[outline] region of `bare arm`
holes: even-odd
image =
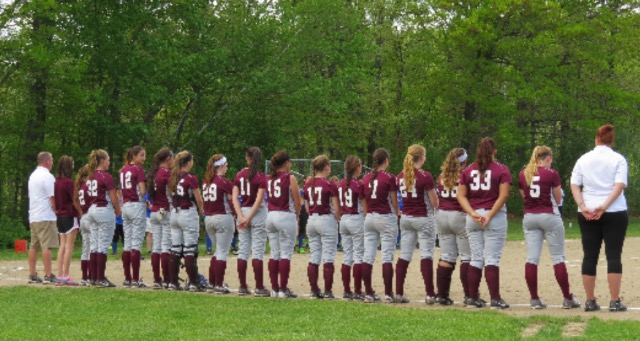
[[[558,204],[562,203],[562,191],[561,186],[559,186],[552,189],[552,194],[554,198],[556,203]],[[523,194],[522,192],[521,194]]]
[[[626,186],[624,183],[615,183],[613,191],[609,195],[605,201],[597,207],[595,209],[594,215],[593,219],[597,220],[601,217],[603,213],[605,213],[609,206],[619,197]]]
[[[239,194],[239,189],[237,186],[233,186],[232,193],[232,198],[233,207],[236,213],[237,219],[241,221],[244,217],[242,214],[240,202],[238,198]]]
[[[524,200],[525,196],[524,190],[520,189],[519,188],[519,192],[522,198],[523,198]],[[555,197],[555,193],[554,191],[554,195]],[[558,202],[560,201],[555,201]]]
[[[392,191],[390,194],[391,198],[392,208],[393,208],[395,212],[397,217],[400,217],[401,215],[401,211],[400,213],[399,207],[397,195],[397,191]]]
[[[491,209],[482,223],[483,227],[487,226],[491,220],[502,208],[506,202],[509,195],[510,183],[501,183],[499,187],[499,195],[498,199],[494,203]]]
[[[56,211],[55,198],[54,196],[51,196],[49,202],[50,200],[50,206],[53,212],[55,212]]]
[[[435,191],[435,189],[433,189],[428,191],[428,194],[430,202],[433,208],[436,209],[439,207],[439,200]]]
[[[200,189],[196,187],[192,189],[192,192],[195,198],[198,211],[198,215],[200,216],[204,213],[203,204],[203,200]]]
[[[592,213],[588,207],[584,204],[583,198],[581,190],[580,185],[575,184],[571,184],[571,191],[575,201],[579,209],[582,214],[587,220],[591,220],[592,218]]]
[[[337,221],[340,221],[341,217],[341,209],[339,201],[337,196],[335,196],[331,198],[335,216]]]
[[[368,211],[368,207],[367,204],[366,199],[362,198],[360,200],[363,211],[363,214],[366,215]]]
[[[252,219],[257,213],[262,204],[262,202],[264,198],[264,194],[265,190],[261,188],[259,188],[257,194],[256,199],[249,213],[245,218],[245,225],[249,225]]]
[[[145,196],[147,192],[146,188],[146,184],[145,182],[141,182],[137,185],[139,185],[140,193],[140,194],[143,198]]]
[[[112,189],[108,191],[111,201],[113,205],[116,216],[120,216],[122,212],[121,213],[121,209],[119,201],[115,189]]]
[[[465,184],[460,184],[457,189],[457,193],[456,197],[463,210],[477,223],[481,225],[482,223],[482,216],[475,212],[475,211],[471,206],[469,201],[467,197],[467,188]]]
[[[294,204],[295,209],[296,217],[299,217],[301,206],[301,200],[299,191],[299,187],[296,179],[294,175],[290,175],[290,189],[292,193]]]

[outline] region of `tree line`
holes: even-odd
[[[226,153],[232,173],[244,166],[244,150],[251,145],[259,146],[267,157],[284,148],[295,158],[309,158],[324,153],[337,160],[356,153],[368,165],[374,148],[385,147],[391,152],[391,171],[398,172],[408,145],[419,142],[428,149],[426,168],[436,175],[447,152],[454,147],[466,147],[472,155],[481,136],[491,136],[498,142],[498,159],[509,166],[514,176],[528,160],[535,144],[550,145],[567,194],[570,172],[578,156],[593,147],[596,128],[605,122],[615,124],[617,133],[616,149],[626,156],[630,166],[628,197],[632,213],[640,205],[638,183],[638,112],[640,101],[640,32],[639,1],[423,0],[200,0],[88,1],[15,0],[0,3],[0,196],[0,216],[27,221],[27,180],[40,150],[51,151],[56,158],[64,154],[74,157],[77,169],[92,149],[103,148],[111,153],[113,173],[121,167],[123,151],[135,144],[144,145],[150,155],[163,146],[192,151],[196,159],[195,173],[201,174],[211,153]],[[508,211],[521,214],[522,205],[514,185]]]

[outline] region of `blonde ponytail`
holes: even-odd
[[[418,161],[422,156],[426,156],[426,152],[425,148],[417,144],[414,144],[409,147],[403,163],[404,183],[408,192],[413,191],[415,183],[415,167],[414,163]]]
[[[549,147],[545,146],[536,146],[533,151],[530,161],[526,167],[524,171],[525,179],[528,186],[530,186],[534,176],[537,175],[538,170],[538,166],[540,166],[540,162],[545,158],[552,155],[552,151]]]
[[[88,179],[92,178],[94,173],[102,160],[106,159],[109,157],[108,153],[104,150],[101,149],[97,149],[92,151],[88,157],[88,164],[87,162],[88,170]]]
[[[464,159],[461,163],[460,158],[467,153],[463,148],[453,148],[449,153],[445,160],[441,166],[441,179],[444,187],[449,190],[453,189],[458,183],[462,168],[462,163],[464,163]]]
[[[170,191],[173,195],[175,195],[178,182],[179,175],[181,170],[193,157],[191,153],[187,151],[182,151],[176,155],[173,166],[172,171],[171,177],[169,185]]]

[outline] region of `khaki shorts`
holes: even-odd
[[[41,222],[30,223],[31,241],[31,248],[38,250],[44,248],[46,249],[57,248],[59,247],[59,240],[57,226],[56,221],[45,221]]]

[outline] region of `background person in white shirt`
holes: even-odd
[[[54,283],[56,279],[52,272],[51,248],[59,248],[58,232],[56,225],[57,218],[55,212],[54,189],[55,177],[50,173],[53,163],[53,158],[50,152],[40,152],[37,158],[38,166],[31,175],[28,182],[29,204],[29,218],[31,237],[31,244],[29,249],[28,258],[29,268],[30,274],[28,283]],[[36,262],[39,249],[42,249],[42,258],[45,274],[44,281],[36,274]]]
[[[602,243],[604,240],[607,263],[608,281],[611,298],[609,311],[625,311],[626,307],[621,303],[619,295],[621,286],[622,270],[621,255],[628,223],[627,206],[623,192],[627,185],[628,164],[625,158],[610,148],[614,142],[614,127],[609,124],[599,127],[595,141],[596,147],[579,158],[574,167],[571,178],[571,190],[579,209],[578,220],[580,227],[584,256],[582,266],[583,283],[587,299],[585,306],[585,311],[595,311],[600,309],[595,299],[595,287],[597,263]]]

